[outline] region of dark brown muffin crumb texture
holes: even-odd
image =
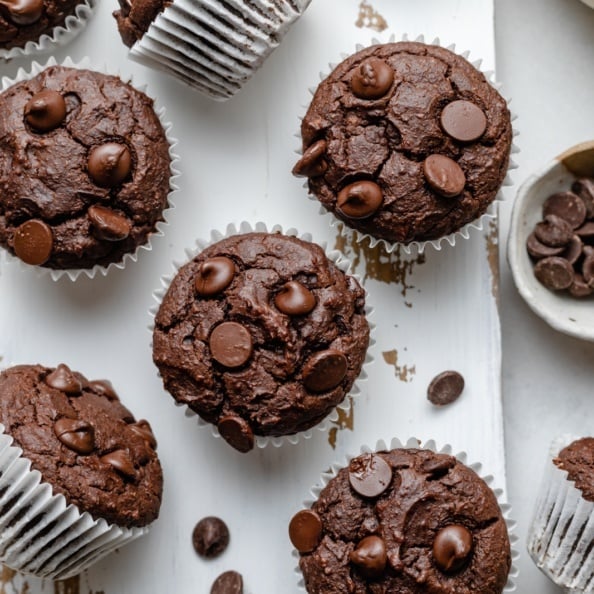
[[[567,479],[575,483],[575,487],[580,490],[584,499],[594,503],[594,438],[590,437],[586,437],[573,442],[563,449],[554,460],[555,465],[567,473]]]
[[[150,26],[160,12],[161,12],[173,2],[164,0],[119,0],[120,10],[114,11],[113,15],[117,22],[118,29],[123,42],[129,47],[132,47],[148,30]]]

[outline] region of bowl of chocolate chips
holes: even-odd
[[[578,338],[594,341],[594,140],[573,147],[556,158],[543,169],[531,176],[520,188],[513,208],[508,245],[508,260],[517,289],[533,311],[557,330]]]

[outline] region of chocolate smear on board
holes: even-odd
[[[338,430],[348,429],[352,431],[354,428],[354,409],[353,398],[349,396],[350,403],[350,407],[347,411],[339,409],[337,409],[338,415],[338,419],[334,422],[335,426],[330,429],[328,436],[329,443],[334,450],[336,446],[337,436]]]
[[[395,375],[400,381],[408,383],[412,381],[413,377],[416,373],[416,365],[408,366],[409,365],[400,366],[398,363],[398,350],[392,349],[394,350],[382,352],[384,360],[387,364],[393,366],[395,370]]]

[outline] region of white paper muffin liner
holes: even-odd
[[[74,14],[67,16],[63,25],[55,27],[50,31],[41,35],[37,41],[29,41],[22,47],[15,47],[8,49],[0,49],[0,59],[7,60],[14,58],[19,58],[36,56],[52,52],[68,43],[78,35],[86,26],[88,21],[92,16],[97,4],[97,0],[84,0],[75,7]]]
[[[215,100],[226,100],[233,96],[260,67],[268,56],[279,44],[290,27],[301,15],[312,0],[176,0],[157,16],[145,34],[130,48],[129,57],[141,63],[168,73]]]
[[[506,524],[510,542],[512,564],[508,576],[507,582],[502,592],[507,594],[516,591],[516,585],[514,581],[518,575],[518,569],[515,563],[520,554],[515,546],[519,539],[514,533],[516,522],[510,519],[511,507],[505,500],[503,490],[494,486],[495,478],[491,475],[484,475],[481,463],[468,464],[466,452],[453,453],[452,445],[445,445],[439,449],[434,440],[429,440],[423,444],[418,439],[413,437],[403,443],[397,438],[392,438],[388,444],[383,440],[379,440],[373,449],[366,445],[362,446],[358,454],[346,455],[344,459],[332,464],[329,471],[322,473],[319,482],[311,488],[309,496],[303,503],[303,509],[310,509],[318,499],[322,490],[327,486],[330,481],[337,476],[340,470],[347,467],[352,459],[362,454],[397,449],[421,449],[454,456],[457,460],[471,469],[490,487],[497,499],[503,517]],[[297,550],[293,549],[293,556],[296,560],[295,575],[300,591],[306,592],[304,580],[299,565],[300,556]]]
[[[154,103],[154,110],[160,121],[166,136],[169,145],[170,167],[170,191],[167,198],[167,206],[163,211],[163,220],[156,223],[154,231],[148,237],[146,243],[138,246],[134,252],[126,253],[120,261],[111,263],[107,265],[96,265],[92,268],[70,269],[54,269],[42,266],[33,266],[26,264],[6,249],[3,250],[8,261],[17,261],[23,269],[29,270],[34,269],[39,275],[48,275],[55,281],[64,278],[74,281],[83,275],[93,279],[97,274],[105,276],[113,269],[123,269],[131,262],[136,262],[141,251],[151,251],[153,238],[164,236],[165,229],[168,225],[167,218],[174,208],[173,196],[179,189],[176,182],[180,174],[178,167],[180,159],[175,150],[178,140],[172,136],[172,126],[165,116],[165,108],[158,105],[157,99],[153,99]],[[51,56],[45,64],[33,62],[29,71],[20,68],[14,78],[2,77],[1,90],[3,92],[16,83],[33,78],[50,66],[58,65],[71,68],[92,70],[104,74],[120,77],[119,72],[114,73],[103,67],[93,65],[88,56],[77,62],[68,57],[59,63]],[[122,80],[152,98],[146,91],[146,85],[134,86],[131,76]]]
[[[569,480],[567,472],[557,467],[553,462],[562,449],[580,438],[568,435],[564,435],[553,441],[535,509],[535,513],[529,530],[527,544],[528,552],[539,569],[558,585],[573,593],[590,594],[594,592],[594,503],[584,499],[580,490],[576,488],[574,482]]]
[[[518,117],[510,111],[512,126],[512,143],[509,162],[506,175],[497,194],[484,213],[472,221],[466,224],[456,231],[444,236],[435,239],[424,241],[414,241],[407,243],[391,242],[360,231],[349,226],[320,203],[320,214],[328,218],[330,226],[338,229],[341,235],[350,242],[354,240],[358,243],[368,242],[371,249],[381,243],[387,253],[391,253],[400,247],[406,254],[417,253],[423,253],[428,245],[439,252],[446,243],[453,247],[458,237],[462,239],[469,239],[471,230],[483,231],[488,221],[497,217],[499,203],[503,201],[504,197],[501,188],[510,186],[514,183],[508,172],[518,167],[511,156],[521,151],[513,140],[519,133],[513,123]],[[494,81],[494,71],[484,71],[479,68],[483,59],[470,60],[470,51],[465,51],[457,55],[465,59],[473,66],[483,74],[491,86],[501,93],[501,84]],[[358,52],[368,47],[396,42],[396,38],[393,34],[385,43],[374,38],[369,46],[357,45],[354,52]],[[455,44],[445,45],[441,43],[439,38],[435,38],[429,45],[439,46],[456,53]],[[423,34],[413,40],[409,39],[408,35],[403,35],[401,41],[411,41],[426,43]],[[308,192],[308,199],[319,203],[318,197]],[[331,74],[320,72],[320,81],[324,80]],[[331,73],[339,63],[328,64]],[[350,55],[345,53],[340,56],[340,61],[347,59]],[[309,91],[312,97],[318,88],[313,86]],[[299,155],[303,154],[301,145],[296,151]],[[509,108],[511,99],[504,97]],[[304,184],[304,188],[308,191],[308,184],[307,179]],[[301,140],[300,130],[295,136]],[[310,106],[304,106],[305,114]]]
[[[277,436],[271,436],[253,435],[256,448],[263,449],[270,445],[278,448],[287,443],[294,445],[303,439],[310,439],[316,431],[328,431],[332,424],[339,420],[339,413],[348,414],[352,406],[352,398],[356,398],[361,392],[361,382],[368,378],[367,369],[373,358],[370,351],[375,343],[374,335],[375,325],[372,321],[373,309],[369,303],[369,293],[365,291],[365,314],[370,330],[370,338],[364,362],[359,375],[342,401],[318,424],[304,431],[289,435]],[[209,246],[224,239],[235,235],[255,232],[264,233],[280,233],[284,235],[296,237],[307,242],[314,242],[310,233],[301,234],[294,228],[284,230],[280,225],[276,225],[269,229],[265,223],[259,221],[253,225],[243,220],[239,225],[229,224],[224,234],[215,230],[211,231],[211,236],[209,240],[198,239],[194,248],[186,250],[186,260],[173,262],[174,272],[161,277],[161,287],[153,293],[154,304],[149,311],[151,322],[148,328],[152,337],[155,325],[155,319],[164,297],[168,290],[171,283],[182,267]],[[328,259],[332,261],[341,271],[357,279],[365,290],[359,277],[351,272],[351,263],[339,250],[328,250],[327,242],[315,243],[323,249]],[[180,403],[173,399],[176,406],[184,408],[186,417],[196,417],[199,427],[210,427],[213,436],[220,438],[220,434],[216,426],[204,420],[186,404]]]
[[[81,513],[75,505],[67,503],[64,495],[52,495],[52,485],[43,481],[40,471],[31,469],[31,462],[23,456],[22,450],[13,444],[13,439],[4,432],[4,425],[0,424],[0,562],[15,570],[45,578],[60,579],[78,574],[105,555],[148,532],[148,527],[134,528],[120,527],[101,519],[95,521],[88,512]]]

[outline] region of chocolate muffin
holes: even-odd
[[[562,449],[553,461],[556,466],[567,473],[567,480],[573,482],[575,486],[581,493],[583,498],[587,501],[594,502],[594,438],[590,437],[586,437],[574,441]]]
[[[512,140],[511,118],[505,101],[480,72],[463,58],[446,49],[417,42],[399,42],[372,46],[347,58],[319,85],[301,125],[303,155],[292,172],[296,175],[308,177],[309,190],[332,213],[351,228],[390,243],[422,242],[443,237],[454,232],[483,214],[494,199],[506,175]]]
[[[427,592],[450,594],[499,594],[504,590],[511,565],[511,550],[506,525],[494,494],[482,479],[454,457],[426,450],[398,449],[363,454],[351,460],[348,468],[341,468],[323,489],[312,508],[298,512],[290,522],[289,535],[298,551],[306,589],[311,594],[374,593],[423,594]]]
[[[294,434],[314,426],[345,398],[362,368],[369,340],[369,328],[365,315],[364,291],[353,277],[346,275],[329,259],[318,245],[277,233],[252,232],[229,237],[210,246],[179,270],[163,299],[155,320],[153,339],[153,358],[160,371],[165,387],[179,403],[187,405],[206,421],[217,426],[220,433],[233,447],[243,452],[253,449],[254,435],[277,436]]]
[[[117,77],[82,69],[52,66],[31,79],[16,83],[0,95],[0,244],[26,263],[54,269],[84,269],[118,263],[148,241],[168,204],[170,172],[169,144],[151,99]]]
[[[126,46],[131,47],[147,32],[150,26],[160,12],[173,3],[171,1],[159,0],[134,0],[132,3],[127,0],[119,0],[120,10],[114,11],[113,15],[117,22],[118,29],[121,37]]]

